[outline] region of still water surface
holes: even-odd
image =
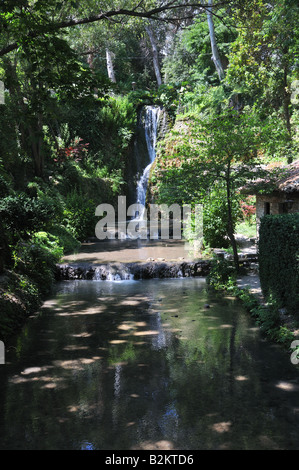
[[[103,449],[107,450],[142,449],[299,449],[299,366],[291,364],[290,357],[275,346],[262,339],[258,329],[236,300],[213,295],[207,292],[204,279],[184,279],[113,282],[73,281],[59,283],[52,298],[45,303],[39,314],[30,319],[6,355],[6,365],[0,366],[0,449]]]

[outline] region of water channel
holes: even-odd
[[[0,367],[0,449],[102,449],[107,450],[138,449],[299,449],[299,369],[280,348],[263,339],[256,325],[235,299],[216,295],[208,292],[204,278],[185,278],[112,282],[108,281],[66,281],[57,283],[54,294],[27,323],[6,352],[6,364]]]

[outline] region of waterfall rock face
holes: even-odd
[[[151,168],[156,156],[156,144],[157,140],[158,128],[159,117],[161,112],[161,108],[154,106],[145,106],[143,112],[143,122],[145,137],[147,148],[148,158],[149,162],[143,170],[137,182],[136,197],[136,203],[140,204],[145,207],[146,203],[146,195],[149,177]],[[145,210],[139,213],[138,219],[143,219]]]
[[[163,139],[171,127],[171,123],[167,111],[163,108],[151,105],[140,107],[137,116],[137,122],[134,139],[131,144],[128,156],[125,177],[127,184],[127,203],[130,205],[139,202],[145,206],[146,198],[151,170],[156,157],[156,142]]]

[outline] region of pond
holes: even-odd
[[[67,281],[58,283],[52,297],[46,301],[38,313],[30,319],[6,354],[6,364],[0,366],[0,449],[97,449],[101,450],[162,449],[200,450],[205,449],[299,449],[299,367],[291,363],[289,355],[261,337],[259,330],[237,300],[208,293],[204,278],[115,281]]]

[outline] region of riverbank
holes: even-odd
[[[282,346],[285,350],[290,351],[292,341],[299,336],[299,326],[293,315],[288,313],[285,309],[276,307],[277,305],[266,302],[262,292],[260,280],[257,269],[244,275],[235,276],[229,274],[223,282],[219,282],[219,271],[223,275],[225,268],[222,267],[217,271],[209,275],[207,279],[208,284],[212,284],[214,289],[222,292],[226,292],[240,300],[245,308],[254,319],[264,335],[273,342]]]
[[[1,340],[5,341],[13,335],[23,326],[26,321],[42,304],[42,297],[37,287],[27,276],[19,274],[6,269],[0,277],[0,313],[1,311],[0,326]]]

